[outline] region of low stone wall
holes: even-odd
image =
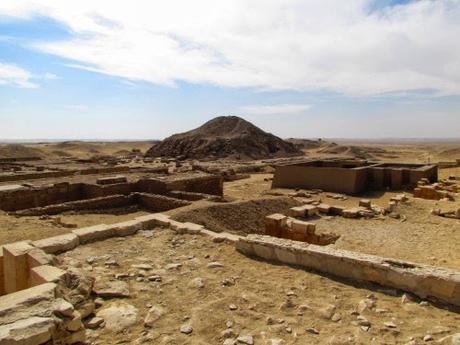
[[[236,244],[236,249],[246,255],[259,257],[266,260],[299,266],[351,280],[365,282],[375,283],[385,286],[410,292],[422,298],[430,298],[455,305],[460,307],[460,272],[444,268],[436,267],[398,260],[385,258],[348,251],[317,246],[294,241],[274,238],[269,236],[255,235],[251,235],[240,239]]]
[[[205,199],[215,201],[215,200],[219,200],[222,198],[218,196],[202,193],[187,192],[181,191],[170,191],[169,193],[168,191],[168,196],[184,200],[193,201],[201,200]]]
[[[136,202],[134,195],[113,195],[85,200],[81,200],[68,202],[36,208],[32,208],[15,212],[16,215],[25,216],[56,215],[63,212],[85,210],[102,209],[123,207],[131,205]]]
[[[48,186],[17,189],[0,193],[0,209],[6,211],[16,211],[31,208],[47,206],[47,205],[67,202],[82,199],[82,188],[83,184],[78,183],[72,184],[65,182]]]
[[[204,193],[206,194],[222,196],[223,194],[223,177],[215,175],[207,175],[205,176],[201,176],[191,177],[187,176],[166,182],[167,188],[168,191],[177,190],[189,192]]]
[[[161,195],[150,194],[144,193],[135,193],[138,199],[138,203],[142,206],[152,211],[157,212],[161,212],[180,207],[190,205],[191,203],[187,201],[169,197]]]

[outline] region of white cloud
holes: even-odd
[[[33,78],[32,74],[28,71],[22,68],[15,65],[0,62],[0,85],[10,85],[22,88],[35,88],[39,86],[30,80]]]
[[[236,87],[252,87],[264,89],[326,90],[352,95],[371,95],[428,89],[441,94],[460,94],[460,46],[457,42],[460,35],[460,2],[456,0],[416,1],[370,12],[375,0],[291,0],[287,2],[282,0],[197,0],[193,1],[173,0],[163,1],[139,0],[135,2],[104,0],[63,1],[59,0],[2,0],[0,4],[0,14],[27,19],[36,14],[50,17],[67,25],[76,36],[65,41],[40,43],[34,46],[40,50],[73,60],[76,66],[89,70],[134,80],[139,80],[172,86],[177,80]]]
[[[56,80],[61,79],[58,76],[52,73],[45,73],[42,77],[43,79],[48,80]]]
[[[240,111],[241,111],[247,114],[257,114],[261,115],[276,114],[289,114],[300,113],[307,110],[311,108],[311,106],[306,104],[279,104],[275,105],[252,105],[244,106],[240,107]]]

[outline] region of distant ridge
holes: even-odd
[[[146,155],[153,157],[175,157],[200,159],[207,158],[224,158],[251,159],[258,159],[296,155],[301,155],[302,153],[296,146],[260,129],[251,123],[237,116],[220,116],[209,121],[197,128],[187,132],[173,135],[167,138],[147,151]]]

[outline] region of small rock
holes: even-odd
[[[191,288],[199,289],[204,288],[204,283],[202,278],[198,277],[193,279],[188,283],[188,287]]]
[[[144,326],[147,327],[153,327],[154,323],[162,317],[165,313],[165,309],[160,306],[152,306],[149,310],[144,320]]]
[[[191,334],[193,331],[193,327],[191,325],[187,324],[186,325],[182,325],[180,328],[180,332],[186,334]]]
[[[249,345],[253,345],[254,343],[253,336],[249,335],[245,335],[247,336],[240,336],[237,338],[237,342],[243,344]]]
[[[215,262],[211,262],[207,264],[207,267],[210,268],[221,268],[225,266],[221,263],[216,261]]]
[[[105,328],[110,331],[117,332],[121,331],[132,326],[136,324],[138,319],[138,310],[133,306],[129,304],[121,304],[117,305],[113,305],[107,308],[101,310],[97,313],[97,317],[99,317],[105,320]]]
[[[85,322],[85,324],[86,328],[93,329],[95,329],[99,327],[104,321],[104,319],[96,316]]]
[[[397,325],[395,323],[391,322],[384,322],[384,326],[387,328],[397,328]]]
[[[239,308],[234,304],[230,304],[229,307],[230,310],[236,310]]]
[[[172,263],[165,266],[166,271],[167,270],[177,270],[182,267],[182,264],[178,263]]]
[[[433,336],[428,334],[429,335],[426,335],[423,337],[423,341],[428,342],[428,341],[432,341],[434,340]]]
[[[129,285],[123,281],[118,281],[102,282],[97,279],[93,288],[93,292],[100,297],[105,298],[130,297]]]
[[[234,336],[236,335],[233,329],[231,328],[227,328],[227,329],[221,332],[221,335],[224,339],[236,337]]]
[[[305,330],[307,330],[305,331],[309,333],[318,335],[320,333],[319,330],[318,330],[315,328],[310,327],[305,329]]]

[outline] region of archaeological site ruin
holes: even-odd
[[[0,345],[71,344],[147,343],[158,344],[422,344],[427,342],[457,345],[460,303],[460,240],[459,167],[457,163],[446,165],[374,161],[351,157],[326,157],[309,159],[301,155],[280,157],[240,160],[229,147],[230,157],[210,160],[192,157],[194,150],[177,157],[132,151],[128,154],[85,158],[55,158],[31,157],[0,159]],[[170,138],[162,147],[175,147]],[[200,147],[199,157],[208,150]]]

